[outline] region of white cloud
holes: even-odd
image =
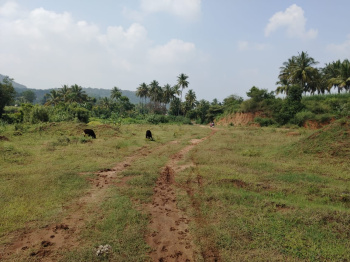
[[[147,37],[147,30],[141,25],[137,23],[133,23],[128,29],[125,29],[121,26],[111,26],[107,28],[107,33],[100,36],[100,41],[106,44],[111,47],[121,47],[131,49],[138,45],[142,45],[148,42]]]
[[[149,52],[150,62],[157,64],[168,64],[172,63],[179,64],[183,64],[191,60],[195,55],[196,49],[194,43],[185,42],[181,40],[175,39],[171,39],[167,44],[153,48]]]
[[[123,89],[136,89],[140,82],[149,80],[147,76],[151,75],[156,78],[175,77],[181,69],[193,65],[192,61],[197,61],[199,56],[193,43],[185,42],[179,39],[174,39],[163,45],[156,46],[148,36],[146,28],[138,22],[127,27],[117,26],[112,26],[102,29],[93,23],[85,21],[77,21],[72,14],[66,12],[60,13],[47,10],[40,8],[32,10],[21,10],[19,6],[11,9],[9,3],[0,7],[1,12],[12,15],[0,18],[0,73],[8,75],[20,83],[26,84],[30,88],[48,88],[59,87],[63,84],[77,84],[87,87],[111,88],[116,85]]]
[[[237,45],[239,51],[253,51],[251,50],[261,51],[266,50],[269,46],[267,44],[259,43],[251,43],[247,41],[239,41]]]
[[[18,5],[16,2],[10,1],[11,2],[7,2],[1,7],[0,8],[0,15],[5,17],[9,17],[17,13],[18,11],[19,6]]]
[[[278,12],[273,15],[269,20],[268,24],[265,28],[265,35],[266,37],[270,35],[275,31],[280,28],[286,28],[286,32],[288,37],[293,38],[312,39],[317,37],[318,31],[314,29],[306,30],[306,19],[304,15],[304,10],[300,7],[294,4],[289,7],[283,12]]]
[[[339,44],[334,44],[334,43],[327,46],[327,50],[328,50],[342,57],[349,57],[350,55],[350,35],[348,35],[346,40],[343,43]]]
[[[167,12],[180,17],[191,20],[198,18],[201,8],[201,0],[141,0],[141,10],[147,13]]]

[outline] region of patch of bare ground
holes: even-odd
[[[80,245],[79,239],[80,233],[85,227],[90,213],[94,211],[88,207],[97,207],[102,200],[107,196],[107,188],[112,184],[121,186],[127,183],[128,177],[119,177],[118,173],[129,167],[135,159],[146,156],[151,152],[147,147],[143,147],[131,156],[128,157],[123,161],[117,164],[114,168],[102,170],[96,173],[96,177],[88,179],[91,184],[91,188],[86,194],[75,201],[63,207],[65,215],[63,219],[58,223],[52,223],[40,228],[36,228],[32,226],[22,230],[14,232],[7,236],[10,242],[0,249],[0,260],[7,261],[15,261],[14,257],[26,258],[31,257],[41,261],[55,261],[59,260],[59,252],[61,251],[77,249]]]
[[[0,136],[0,141],[9,141],[9,139],[5,136]]]
[[[204,249],[200,250],[194,243],[194,235],[190,232],[189,223],[192,221],[201,225],[205,225],[205,221],[200,217],[199,204],[193,199],[194,190],[187,185],[181,185],[175,182],[175,178],[176,174],[194,165],[194,163],[183,165],[178,164],[189,151],[201,142],[209,138],[195,139],[191,140],[190,144],[177,153],[173,155],[166,165],[163,169],[156,183],[152,203],[147,205],[146,208],[150,214],[151,218],[149,229],[150,233],[145,239],[152,249],[149,255],[153,261],[185,261],[195,261],[197,257],[202,257],[206,261],[219,261],[219,256],[214,244],[210,247],[206,245]],[[176,187],[185,189],[191,200],[191,204],[196,211],[196,217],[190,217],[177,207],[177,201],[175,191]],[[197,176],[196,180],[201,186],[202,182],[202,176]],[[211,136],[217,131],[213,130]]]

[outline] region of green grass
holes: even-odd
[[[149,249],[142,236],[146,233],[148,221],[147,216],[139,211],[135,210],[135,207],[128,197],[120,194],[116,188],[110,191],[110,197],[102,203],[100,209],[94,208],[94,214],[87,226],[82,235],[81,247],[73,251],[62,253],[61,261],[145,261],[147,258],[147,253]],[[112,247],[112,251],[108,256],[102,257],[96,257],[96,250],[99,245],[105,245],[108,244]]]
[[[274,128],[216,127],[217,132],[191,150],[179,164],[195,164],[176,175],[178,205],[191,219],[191,231],[202,254],[207,250],[214,250],[220,255],[221,261],[339,261],[350,260],[350,186],[348,149],[337,150],[348,143],[348,120],[344,119],[319,131],[299,129],[300,136],[287,136],[291,130]],[[6,234],[29,225],[33,227],[47,224],[54,218],[59,220],[63,213],[61,206],[83,194],[89,187],[85,177],[94,177],[93,171],[109,168],[143,148],[148,151],[147,155],[138,158],[118,176],[130,179],[124,187],[111,187],[105,201],[99,205],[89,207],[93,212],[81,236],[81,246],[72,252],[62,253],[62,261],[148,261],[147,253],[149,249],[144,240],[149,219],[142,206],[152,200],[154,183],[171,156],[189,144],[190,139],[198,139],[208,136],[212,129],[195,126],[169,125],[124,125],[120,126],[96,124],[92,127],[98,136],[96,140],[82,137],[81,130],[87,125],[68,123],[52,124],[25,126],[1,126],[0,135],[8,137],[10,141],[0,141],[0,243],[6,243]],[[111,244],[113,252],[107,258],[97,258],[95,254],[97,245]],[[150,128],[156,141],[146,141],[143,133]],[[78,175],[86,171],[89,175]],[[168,143],[176,139],[177,143]],[[189,188],[193,194],[187,194]]]
[[[321,158],[316,154],[304,154],[300,152],[307,140],[312,138],[312,131],[303,131],[300,137],[288,137],[282,129],[278,131],[271,129],[225,128],[205,143],[200,144],[192,153],[192,157],[197,164],[195,174],[204,177],[204,186],[197,190],[196,199],[201,205],[201,214],[209,221],[208,230],[214,232],[215,243],[224,261],[292,261],[299,260],[318,261],[322,260],[333,261],[342,261],[342,259],[350,259],[350,241],[348,237],[350,216],[348,195],[350,188],[350,184],[347,180],[350,168],[346,155],[340,155],[344,158],[335,157]],[[331,139],[321,142],[325,145],[336,142]],[[299,154],[289,154],[290,147],[299,152]],[[199,232],[206,231],[197,225]],[[337,132],[336,128],[328,132]],[[188,177],[195,176],[187,173]]]

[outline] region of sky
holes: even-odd
[[[221,101],[232,94],[245,98],[248,91],[253,86],[270,91],[276,90],[279,71],[284,62],[303,51],[320,63],[316,67],[338,60],[350,59],[350,29],[348,15],[350,4],[349,0],[211,0],[34,0],[0,0],[0,74],[9,76],[17,82],[33,89],[59,88],[63,86],[77,84],[84,87],[111,89],[115,86],[123,90],[135,91],[142,82],[148,84],[156,79],[162,87],[167,84],[175,85],[181,72],[188,76],[189,85],[184,94],[190,89],[195,92],[198,100],[203,99],[211,101],[215,98]]]

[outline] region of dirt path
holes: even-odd
[[[193,242],[193,238],[189,229],[189,223],[192,219],[184,214],[177,206],[177,202],[174,190],[176,186],[175,177],[176,173],[180,172],[185,169],[193,165],[193,163],[185,165],[180,165],[179,163],[189,151],[195,147],[199,143],[210,137],[206,137],[202,139],[194,139],[190,141],[190,144],[174,155],[171,158],[163,169],[154,189],[153,202],[146,207],[151,216],[151,221],[149,227],[151,234],[146,237],[146,242],[152,247],[152,252],[149,254],[154,261],[182,261],[187,262],[196,260],[195,258],[199,256],[199,252]]]
[[[53,223],[42,228],[34,229],[27,229],[23,231],[14,233],[8,237],[12,243],[0,251],[0,260],[8,258],[11,255],[16,254],[19,256],[29,256],[37,258],[41,261],[57,261],[57,252],[61,250],[71,250],[79,247],[79,234],[85,226],[90,213],[89,206],[97,206],[106,196],[108,188],[110,184],[125,184],[129,178],[122,178],[118,177],[118,173],[130,166],[135,159],[146,156],[151,152],[147,147],[143,147],[131,156],[125,158],[125,160],[117,164],[114,168],[100,171],[96,173],[97,177],[89,180],[92,186],[88,193],[70,205],[65,207],[67,214],[59,223]]]
[[[107,195],[107,189],[112,184],[121,186],[125,186],[126,182],[133,177],[121,177],[117,175],[130,166],[137,159],[147,156],[157,150],[176,142],[173,141],[152,149],[145,147],[141,148],[111,169],[102,170],[96,173],[96,177],[89,179],[92,186],[90,190],[83,196],[72,203],[63,207],[67,215],[57,223],[49,224],[41,228],[31,229],[30,228],[12,233],[7,237],[12,243],[0,248],[0,260],[5,261],[14,261],[15,258],[31,257],[41,261],[55,261],[59,260],[59,252],[61,251],[77,249],[80,245],[79,240],[80,233],[85,227],[88,221],[89,215],[99,204]],[[188,224],[192,220],[180,211],[177,207],[176,196],[173,188],[176,184],[174,177],[178,173],[194,164],[180,165],[179,163],[189,151],[199,143],[210,137],[210,136],[200,139],[194,139],[190,141],[190,144],[174,155],[171,158],[164,168],[155,186],[153,201],[146,209],[152,216],[150,225],[151,235],[147,237],[147,241],[154,251],[149,254],[154,261],[194,261],[199,252],[196,249],[193,243],[193,238],[190,234]],[[211,135],[215,133],[214,129]]]

